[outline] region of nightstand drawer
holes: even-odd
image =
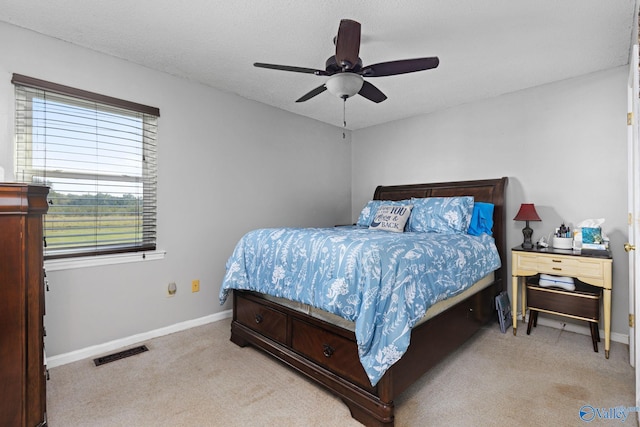
[[[518,270],[527,270],[554,275],[574,277],[589,277],[598,279],[602,279],[604,275],[603,267],[603,263],[599,260],[569,256],[555,255],[550,255],[520,254],[518,257]]]

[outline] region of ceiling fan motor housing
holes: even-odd
[[[342,66],[337,62],[335,55],[328,58],[325,63],[325,69],[328,75],[332,75],[344,71]],[[355,72],[359,72],[362,68],[362,61],[359,57],[357,63],[352,66],[349,71]]]

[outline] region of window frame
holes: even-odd
[[[114,176],[107,173],[90,176],[97,183],[102,180],[111,182],[120,181],[125,181],[129,183],[142,183],[142,210],[140,214],[142,219],[141,230],[142,236],[139,242],[127,244],[123,242],[113,245],[99,244],[89,247],[80,247],[55,250],[49,253],[45,253],[45,260],[52,260],[64,258],[80,258],[89,256],[149,252],[156,251],[157,233],[157,212],[156,208],[157,186],[157,138],[153,137],[152,141],[153,155],[152,170],[148,171],[149,165],[145,160],[142,164],[142,177],[128,176]],[[59,84],[18,74],[13,74],[11,82],[17,86],[21,86],[28,90],[41,90],[51,95],[61,95],[67,98],[64,102],[72,105],[74,101],[95,103],[97,112],[112,107],[134,114],[143,114],[141,126],[143,135],[142,145],[143,153],[147,153],[146,125],[148,126],[147,118],[156,122],[152,125],[157,128],[157,121],[161,115],[158,108],[152,107]],[[80,179],[87,178],[88,174],[65,171],[58,171],[46,170],[45,175],[49,177]],[[23,181],[33,182],[33,173],[38,171],[30,167],[23,170]],[[150,238],[147,238],[147,219],[151,220]],[[18,150],[18,132],[16,128],[16,163]],[[152,208],[147,207],[147,197],[150,193]],[[26,152],[31,149],[30,142],[24,142],[28,146],[23,150]],[[18,166],[16,164],[16,180],[20,180]],[[153,187],[149,194],[148,184]],[[16,110],[16,123],[19,116]],[[152,178],[150,182],[146,182],[148,177]],[[28,124],[28,130],[33,129]]]

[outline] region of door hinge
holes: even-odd
[[[634,314],[629,314],[629,327],[634,328],[635,326],[635,318]]]
[[[628,112],[627,115],[627,125],[632,125],[633,119],[633,112]]]

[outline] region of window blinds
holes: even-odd
[[[12,81],[15,85],[16,105],[16,164],[15,175],[17,181],[49,185],[49,211],[45,218],[45,259],[145,250],[154,250],[156,245],[157,177],[156,148],[157,124],[160,110],[15,74]]]

